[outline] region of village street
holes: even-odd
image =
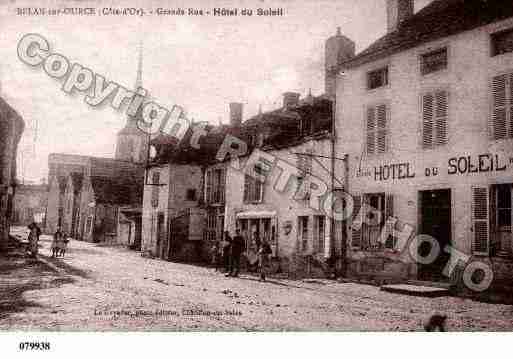
[[[65,259],[53,259],[49,257],[50,236],[42,236],[39,262],[20,256],[10,260],[0,259],[0,330],[202,330],[317,330],[384,330],[419,331],[423,320],[432,313],[440,312],[448,315],[448,330],[513,330],[513,306],[481,303],[466,299],[443,297],[430,299],[387,293],[373,286],[324,280],[307,280],[299,281],[276,279],[261,284],[254,276],[243,274],[240,279],[226,278],[214,269],[143,258],[137,252],[71,240]]]

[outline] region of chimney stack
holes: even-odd
[[[241,103],[236,102],[232,102],[229,104],[230,112],[230,125],[233,126],[240,126],[242,123],[243,108],[243,104]]]
[[[336,35],[330,37],[326,40],[325,47],[325,94],[334,99],[336,92],[336,78],[339,71],[339,65],[353,57],[355,54],[355,44],[353,41],[341,34],[341,30],[339,26],[337,29]]]
[[[387,32],[389,33],[395,31],[401,23],[411,17],[414,13],[414,0],[387,0],[386,4],[387,10]]]
[[[283,106],[286,110],[287,109],[298,104],[299,102],[299,100],[300,94],[295,92],[285,92],[283,95]]]

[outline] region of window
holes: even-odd
[[[422,144],[424,149],[428,148],[432,148],[439,145],[443,145],[447,143],[447,129],[448,107],[448,92],[444,90],[439,90],[422,95],[422,119],[423,123],[422,132]]]
[[[318,253],[324,253],[325,249],[325,237],[326,217],[324,216],[316,216],[315,219],[316,232],[317,248],[316,248]]]
[[[303,253],[304,252],[308,250],[308,216],[299,216],[298,219],[298,233],[300,249]]]
[[[352,247],[367,251],[374,251],[384,248],[395,249],[395,244],[394,238],[392,232],[393,228],[385,228],[387,224],[387,219],[393,217],[393,196],[382,193],[373,193],[353,197],[354,205],[354,218],[351,226],[352,232]],[[383,232],[387,236],[384,244],[379,240]],[[375,212],[380,212],[380,216]],[[362,218],[363,215],[368,217]]]
[[[264,176],[265,174],[262,168],[258,164],[254,167],[256,176],[250,174],[246,174],[244,184],[244,202],[261,202],[263,199],[264,179],[260,176]]]
[[[187,189],[186,194],[186,200],[189,201],[196,201],[196,190],[194,189]]]
[[[380,69],[371,71],[367,73],[367,86],[368,90],[370,90],[384,86],[388,85],[388,67],[385,67]]]
[[[441,70],[447,68],[447,48],[443,48],[421,55],[421,74],[424,75]]]
[[[366,153],[370,155],[375,154],[383,153],[387,152],[388,144],[388,118],[386,105],[382,104],[380,105],[367,108],[366,129]]]
[[[507,29],[509,30],[502,31],[491,35],[492,56],[495,56],[510,52],[513,52],[513,29]]]
[[[496,190],[497,212],[497,227],[500,229],[504,227],[511,227],[512,215],[511,211],[512,209],[512,202],[511,185],[498,185]]]
[[[160,172],[155,171],[157,172],[153,172],[152,177],[152,189],[151,200],[151,204],[154,208],[158,207],[159,197],[159,192],[160,176]]]
[[[490,136],[492,140],[498,140],[502,139],[513,138],[513,73],[496,76],[492,79],[492,95],[493,99],[492,104],[493,109],[490,119]]]
[[[213,204],[218,203],[224,203],[225,199],[225,190],[226,176],[226,172],[224,168],[215,168],[213,169],[209,169],[206,174],[206,199],[207,203]]]

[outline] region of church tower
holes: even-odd
[[[125,127],[118,132],[117,137],[115,159],[129,161],[137,163],[142,163],[146,161],[148,146],[148,134],[140,130],[137,125],[137,123],[142,105],[135,116],[128,115]],[[143,56],[142,45],[140,42],[139,49],[139,53],[137,74],[134,91],[137,91],[138,88],[142,87],[142,72]]]

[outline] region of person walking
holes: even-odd
[[[222,249],[222,253],[223,265],[225,272],[230,273],[231,249],[232,239],[228,231],[224,231],[224,237]]]
[[[244,240],[240,233],[240,231],[237,227],[236,234],[232,241],[231,247],[231,251],[230,272],[226,276],[230,276],[237,277],[240,271],[240,263],[241,255],[244,250],[245,245]]]
[[[258,267],[261,281],[265,281],[266,279],[267,268],[269,265],[269,257],[272,253],[272,250],[270,245],[266,238],[265,237],[261,243],[261,244],[260,248],[258,252]]]
[[[32,222],[28,227],[29,231],[30,230],[28,239],[29,241],[29,248],[30,256],[34,258],[36,258],[38,253],[38,246],[39,237],[41,234],[41,230],[35,222]]]
[[[54,233],[53,238],[51,245],[52,255],[53,258],[57,257],[59,253],[59,243],[61,240],[63,235],[60,227],[58,227],[56,232]]]

